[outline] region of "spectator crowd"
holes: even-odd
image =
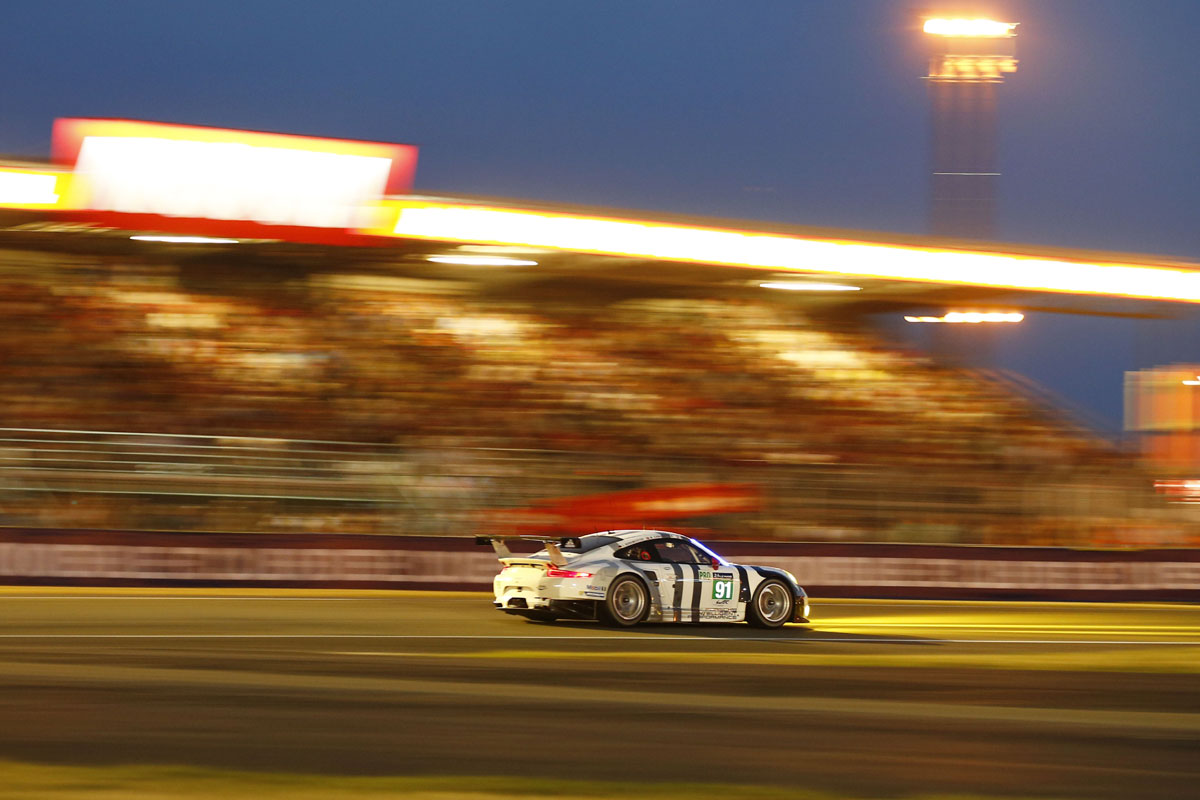
[[[454,282],[399,278],[384,265],[160,261],[11,250],[0,252],[0,388],[3,428],[353,443],[390,448],[379,481],[394,487],[393,496],[349,508],[275,498],[207,500],[61,489],[38,493],[27,444],[16,443],[0,478],[0,513],[8,525],[276,530],[343,530],[365,532],[474,533],[488,510],[523,508],[558,495],[717,481],[746,481],[764,487],[765,507],[743,518],[699,521],[724,536],[1026,544],[1170,544],[1194,542],[1191,525],[1157,500],[1130,455],[992,379],[890,345],[861,319],[816,320],[765,299],[640,300],[591,305],[489,300]],[[332,469],[324,481],[349,480]]]

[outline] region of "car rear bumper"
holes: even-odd
[[[551,616],[562,618],[587,619],[596,619],[597,601],[588,599],[557,599],[535,596],[531,594],[511,591],[502,595],[494,600],[494,607],[508,614],[536,618]]]
[[[544,611],[549,609],[551,602],[550,598],[540,596],[536,593],[518,588],[509,588],[498,592],[494,601],[494,606],[498,609],[506,611],[540,610]]]

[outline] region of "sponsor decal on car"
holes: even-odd
[[[705,609],[701,611],[700,618],[703,620],[728,620],[735,621],[739,619],[739,615],[736,609],[732,608],[715,608],[713,609]]]

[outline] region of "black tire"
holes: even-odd
[[[763,581],[757,589],[747,609],[746,618],[747,623],[755,627],[772,629],[781,627],[793,617],[795,599],[792,589],[780,579],[770,578]]]
[[[619,627],[631,627],[642,621],[649,612],[649,593],[644,583],[639,579],[631,575],[622,575],[615,579],[609,587],[605,600],[600,604],[598,616],[604,624]]]

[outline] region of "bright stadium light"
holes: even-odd
[[[797,281],[774,281],[757,284],[762,288],[791,291],[834,292],[843,292],[860,291],[861,287],[844,284]]]
[[[1018,23],[1011,23],[995,21],[987,19],[936,19],[926,19],[923,28],[924,32],[928,34],[949,37],[995,38],[1012,36]]]
[[[434,263],[454,265],[479,266],[537,266],[537,261],[496,256],[468,255],[448,255],[446,256],[428,256],[426,260]]]
[[[912,323],[937,323],[966,324],[993,323],[1015,323],[1024,320],[1024,315],[1018,312],[949,312],[943,316],[904,316],[905,321]]]
[[[134,235],[129,237],[132,240],[149,242],[191,244],[233,244],[240,243],[238,239],[197,236],[151,235]]]

